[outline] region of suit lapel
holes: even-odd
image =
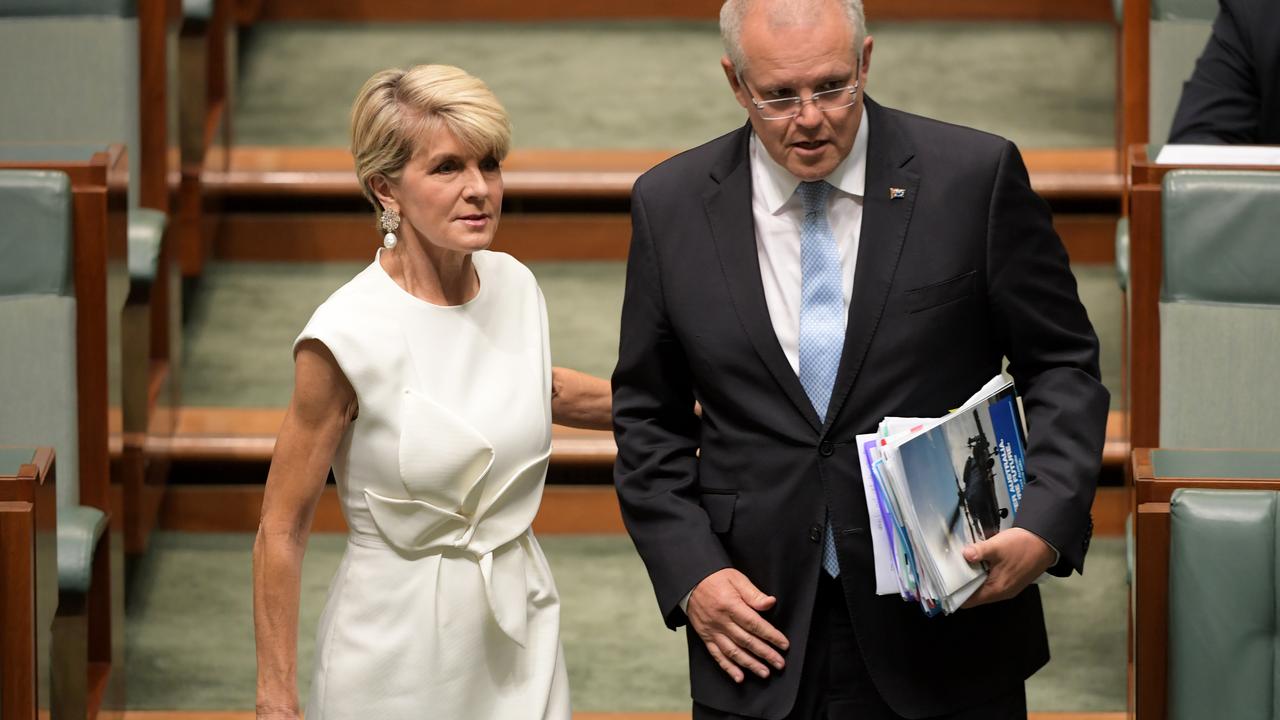
[[[916,172],[904,168],[914,155],[914,151],[895,123],[894,118],[868,98],[863,106],[870,119],[863,214],[853,289],[840,365],[827,416],[828,426],[839,414],[859,374],[868,349],[880,322],[900,256],[916,199],[920,177]]]
[[[761,279],[751,202],[751,181],[747,147],[749,129],[744,127],[732,153],[723,163],[712,171],[712,177],[719,182],[703,197],[717,251],[735,310],[756,352],[785,393],[816,432],[821,430],[821,423],[777,339],[769,314]]]

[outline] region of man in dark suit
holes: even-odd
[[[1185,83],[1172,126],[1169,143],[1237,144],[1280,144],[1280,3],[1275,0],[1221,0],[1212,33],[1190,79]]]
[[[1014,718],[1026,715],[1023,681],[1049,659],[1039,594],[1029,583],[1047,570],[1060,576],[1081,570],[1091,531],[1090,515],[1109,399],[1098,379],[1098,346],[1046,205],[1032,190],[1016,147],[998,137],[894,111],[863,98],[872,54],[859,0],[730,0],[722,12],[725,76],[749,117],[748,125],[661,164],[637,180],[632,199],[633,225],[613,405],[618,454],[615,477],[625,522],[650,575],[665,622],[673,628],[687,623],[694,718]],[[967,559],[989,564],[989,578],[963,611],[932,619],[897,596],[876,596],[869,524],[854,439],[887,415],[936,417],[955,407],[1000,370],[1003,356],[1023,398],[1028,424],[1028,483],[1015,527],[966,550]]]

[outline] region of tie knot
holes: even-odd
[[[818,181],[802,182],[797,186],[797,192],[802,198],[804,205],[805,213],[820,213],[825,214],[825,203],[828,196],[833,187],[823,179]]]

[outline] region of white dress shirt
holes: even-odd
[[[803,200],[794,193],[801,181],[773,160],[754,133],[750,139],[749,149],[752,183],[752,209],[756,232],[756,243],[763,287],[772,324],[779,342],[793,370],[799,374],[799,331],[802,291],[800,231],[804,216]],[[868,128],[867,113],[863,113],[850,153],[825,180],[834,187],[827,200],[827,218],[839,251],[842,273],[842,295],[846,321],[851,298],[861,226],[866,170]],[[686,612],[691,591],[680,602],[681,609]]]
[[[762,284],[773,329],[794,372],[799,373],[799,330],[802,295],[801,247],[800,232],[804,217],[803,201],[795,192],[801,181],[772,159],[756,135],[752,133],[749,150],[752,182],[752,209]],[[868,116],[864,111],[850,152],[825,180],[835,188],[828,196],[826,216],[838,248],[841,266],[844,315],[846,319],[851,298],[861,229],[866,175]]]

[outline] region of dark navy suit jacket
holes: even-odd
[[[870,676],[889,705],[907,718],[939,714],[1008,693],[1049,659],[1039,593],[1034,585],[1012,600],[932,619],[897,596],[875,596],[872,548],[854,436],[873,431],[882,416],[942,416],[996,374],[1006,355],[1028,418],[1028,483],[1017,522],[1060,550],[1059,575],[1082,569],[1091,531],[1090,509],[1100,464],[1109,396],[1098,380],[1098,344],[1046,204],[1033,192],[1017,148],[995,136],[887,109],[866,100],[870,129],[861,238],[841,363],[826,422],[821,424],[774,334],[762,288],[751,205],[747,126],[670,159],[640,177],[631,196],[633,225],[613,401],[618,452],[615,479],[626,525],[649,572],[663,616],[671,628],[687,621],[678,603],[706,575],[732,565],[778,601],[766,617],[790,639],[787,669],[764,681],[751,675],[739,686],[718,668],[694,633],[688,633],[692,696],[703,705],[755,717],[785,717],[796,697],[818,582],[822,524],[829,510],[837,541],[843,588]]]
[[[1219,0],[1220,9],[1211,35],[1190,79],[1185,83],[1172,126],[1169,143],[1247,144],[1280,144],[1280,3],[1275,0]]]

